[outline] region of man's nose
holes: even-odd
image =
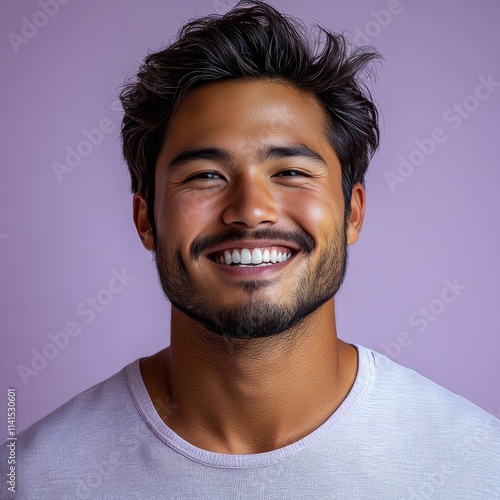
[[[223,218],[224,223],[241,227],[255,228],[262,225],[274,225],[278,220],[278,212],[275,199],[270,190],[270,186],[262,179],[257,179],[253,176],[251,177],[241,177],[235,180],[228,196],[226,208],[224,209]]]

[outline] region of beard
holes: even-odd
[[[270,337],[291,330],[327,301],[333,298],[342,285],[346,273],[348,257],[347,234],[347,224],[345,220],[330,237],[326,248],[315,266],[310,265],[298,274],[286,297],[276,297],[274,301],[259,291],[278,282],[280,278],[245,280],[233,283],[232,288],[246,291],[247,298],[238,305],[222,306],[213,300],[213,291],[203,282],[195,282],[189,275],[188,268],[179,250],[168,249],[159,234],[155,243],[154,253],[159,281],[166,297],[172,305],[198,323],[207,330],[227,339],[240,340]],[[191,264],[195,264],[206,257],[200,255],[203,251],[221,243],[245,238],[290,241],[300,245],[302,250],[296,257],[304,257],[310,261],[310,255],[315,246],[313,238],[304,231],[287,231],[272,229],[263,229],[255,231],[232,231],[223,235],[201,237],[194,241],[190,249]],[[233,289],[229,288],[225,291],[230,298]]]

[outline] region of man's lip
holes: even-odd
[[[233,240],[213,247],[204,252],[204,255],[208,257],[210,255],[222,251],[237,248],[246,248],[251,249],[255,248],[276,247],[282,247],[290,249],[294,253],[301,251],[301,247],[289,241],[273,240]]]

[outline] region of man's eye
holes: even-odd
[[[201,179],[204,180],[220,179],[221,177],[218,173],[214,172],[200,172],[186,179],[186,183],[188,181]]]
[[[286,170],[278,173],[277,176],[280,177],[289,177],[308,176],[305,173],[297,170],[295,170],[289,169],[291,170]]]

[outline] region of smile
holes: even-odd
[[[217,263],[229,266],[238,267],[262,267],[275,265],[286,261],[291,257],[293,252],[290,248],[272,246],[274,247],[250,248],[233,248],[221,250],[210,255],[209,258]]]

